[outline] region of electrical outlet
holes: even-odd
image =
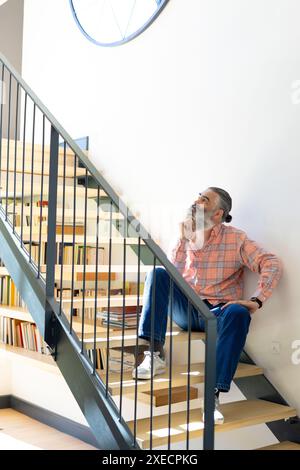
[[[281,343],[277,341],[273,341],[271,344],[271,350],[273,354],[280,354],[281,350]]]

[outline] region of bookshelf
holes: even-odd
[[[55,363],[38,331],[33,319],[19,295],[13,281],[10,276],[5,266],[0,266],[0,350],[11,354],[15,354],[47,364],[55,366]],[[106,343],[97,347],[95,352],[92,348],[86,349],[92,363],[96,360],[96,367],[97,371],[104,371],[107,367],[107,354]],[[92,339],[94,336],[94,320],[93,322],[95,297],[89,296],[85,297],[86,309],[91,305],[91,314],[89,317],[87,309],[84,326],[84,335],[86,339]],[[106,334],[107,328],[103,323],[103,313],[107,306],[108,297],[104,295],[99,298],[99,312],[97,315],[96,336]],[[73,300],[75,315],[73,318],[73,328],[76,334],[81,338],[82,327],[80,313],[83,298],[78,294]],[[109,356],[111,360],[110,366],[111,372],[117,372],[120,362],[120,354],[117,349],[110,348]],[[111,298],[111,311],[122,309],[123,301],[123,295],[113,295]],[[126,295],[126,309],[129,309],[132,315],[134,307],[137,303],[137,295]],[[124,355],[124,366],[127,371],[133,367],[133,362],[134,358],[131,352]],[[117,334],[121,327],[117,325],[112,324],[110,330],[112,334]],[[63,305],[67,309],[71,302],[70,298],[67,297],[62,299]],[[142,303],[142,296],[140,299],[140,306]],[[2,304],[4,300],[7,304]]]
[[[6,351],[10,351],[14,348],[16,348],[16,352],[20,352],[24,355],[29,354],[31,358],[33,352],[35,357],[42,356],[50,356],[50,352],[30,314],[25,308],[5,305],[0,305],[0,342]]]
[[[53,368],[57,368],[54,360],[51,355],[46,355],[38,353],[38,352],[26,350],[23,348],[4,344],[0,343],[0,352],[2,351],[6,353],[14,356],[16,355],[25,358],[37,361],[43,364],[53,366]]]

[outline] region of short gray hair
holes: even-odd
[[[228,213],[231,211],[232,205],[232,199],[228,192],[223,189],[216,187],[211,187],[207,188],[218,194],[220,202],[219,203],[219,208],[223,210],[224,212],[222,218],[222,222],[227,222],[227,223],[231,222],[232,218],[232,216]]]

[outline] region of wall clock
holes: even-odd
[[[139,35],[148,28],[159,15],[166,5],[169,0],[69,0],[74,19],[83,35],[96,45],[103,46],[117,46],[126,43]]]

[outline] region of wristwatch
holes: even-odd
[[[252,297],[251,296],[250,301],[254,301],[258,303],[257,304],[259,305],[259,308],[261,308],[263,304],[261,300],[256,297]]]

